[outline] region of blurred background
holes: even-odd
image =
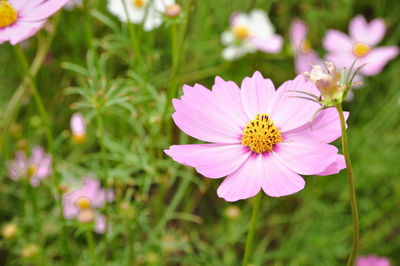
[[[185,33],[176,77],[177,97],[182,94],[181,85],[199,83],[211,89],[216,75],[240,84],[243,78],[259,70],[264,77],[272,79],[276,87],[295,76],[294,52],[289,40],[289,28],[293,18],[300,18],[309,25],[308,40],[322,59],[325,53],[321,42],[329,28],[347,33],[349,20],[362,13],[368,21],[379,17],[385,20],[387,27],[385,37],[380,45],[400,45],[400,1],[243,1],[213,0],[191,1],[189,19],[185,1],[180,2],[184,14],[175,21],[169,19],[160,27],[148,33],[139,26],[135,27],[146,69],[140,69],[131,42],[128,25],[108,12],[106,1],[92,0],[69,11],[64,10],[53,16],[39,34],[22,43],[29,62],[36,62],[36,80],[52,125],[56,155],[55,174],[30,191],[21,183],[9,179],[6,162],[12,160],[17,150],[30,152],[34,146],[40,145],[47,149],[43,122],[32,99],[21,65],[17,61],[12,46],[7,43],[0,46],[0,121],[1,125],[0,182],[0,229],[11,223],[17,226],[17,233],[9,239],[3,235],[0,239],[0,265],[92,265],[91,255],[84,232],[88,229],[75,220],[61,220],[56,191],[67,192],[88,175],[98,176],[104,186],[114,190],[114,201],[106,206],[111,228],[106,235],[94,234],[95,253],[101,266],[105,260],[106,265],[240,265],[251,215],[252,199],[229,203],[217,197],[216,192],[221,180],[209,180],[196,173],[192,168],[182,166],[162,153],[172,144],[197,142],[174,128],[168,133],[163,125],[163,116],[173,114],[172,106],[166,105],[171,72],[171,27]],[[365,78],[361,87],[354,91],[354,99],[343,106],[350,114],[348,122],[349,145],[354,169],[360,221],[360,254],[375,254],[388,257],[393,265],[400,265],[400,79],[400,59],[396,58],[389,63],[379,75]],[[263,195],[251,262],[255,265],[344,265],[350,252],[352,237],[352,222],[346,172],[331,176],[307,176],[305,189],[296,194],[280,198],[273,198]],[[255,8],[265,10],[276,30],[284,39],[283,49],[279,54],[253,53],[234,61],[225,61],[222,57],[221,33],[228,29],[230,16],[235,11],[248,12]],[[83,145],[71,142],[70,118],[77,110],[86,118],[87,137]],[[98,113],[103,117],[104,135],[99,131]],[[31,206],[30,192],[36,194],[36,207]],[[104,136],[102,151],[98,136]],[[51,179],[59,179],[57,188]],[[67,241],[59,241],[63,234]]]

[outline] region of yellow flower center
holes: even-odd
[[[80,145],[78,144],[83,144],[85,142],[86,138],[86,134],[73,134],[72,137],[72,141],[77,144]]]
[[[353,47],[353,54],[358,57],[363,57],[367,54],[368,54],[371,49],[372,48],[368,45],[364,43],[355,43]]]
[[[90,203],[89,199],[85,197],[80,197],[82,198],[79,198],[76,202],[77,207],[82,210],[86,210],[90,208]]]
[[[312,48],[310,42],[306,39],[304,39],[301,43],[301,52],[305,54],[310,52]]]
[[[33,164],[30,164],[27,170],[29,178],[30,177],[31,177],[35,174],[37,170],[37,166]]]
[[[3,28],[8,26],[12,24],[17,20],[18,14],[16,10],[5,0],[1,0],[0,11],[0,28]]]
[[[139,8],[144,7],[146,3],[145,0],[132,0],[132,2],[133,6]]]
[[[241,25],[237,25],[232,28],[233,32],[237,39],[242,40],[243,40],[249,36],[249,29],[248,31],[247,27]]]
[[[253,152],[260,153],[273,150],[273,145],[283,141],[280,130],[278,128],[274,123],[267,114],[257,114],[255,120],[251,120],[246,126],[243,131],[243,135],[241,141],[242,145],[250,147]]]

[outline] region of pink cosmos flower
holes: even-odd
[[[297,94],[291,90],[299,90],[318,95],[318,89],[302,75],[284,83],[276,90],[271,80],[263,78],[258,71],[251,78],[245,77],[240,88],[233,82],[217,77],[211,91],[196,83],[193,88],[184,84],[182,98],[173,100],[175,112],[172,116],[176,125],[187,134],[202,141],[211,142],[206,144],[174,145],[164,151],[177,162],[196,168],[197,172],[209,178],[220,178],[227,176],[217,190],[217,195],[228,201],[234,201],[251,197],[257,194],[262,189],[268,196],[279,197],[295,193],[304,188],[305,180],[299,175],[328,175],[336,173],[345,167],[344,156],[337,154],[338,150],[335,146],[327,144],[341,136],[339,118],[335,109],[329,107],[318,114],[310,127],[311,118],[320,105],[314,102],[292,97]]]
[[[230,23],[230,30],[223,33],[221,37],[222,43],[227,46],[223,51],[222,55],[225,60],[233,60],[243,56],[248,53],[252,53],[258,50],[268,53],[277,53],[281,50],[283,41],[281,36],[274,33],[274,27],[265,12],[261,10],[256,9],[251,11],[248,15],[244,13],[235,13],[231,16]]]
[[[315,64],[321,64],[322,60],[320,59],[318,55],[312,48],[306,37],[307,37],[308,28],[306,23],[299,19],[295,19],[292,23],[290,29],[290,38],[293,48],[295,52],[295,68],[297,74],[301,74],[304,72],[311,71],[311,67],[310,63]]]
[[[359,256],[356,263],[356,266],[390,266],[390,260],[384,257],[379,257],[375,255],[369,255],[367,256]]]
[[[44,24],[47,18],[56,12],[70,0],[1,0],[0,11],[0,44],[8,40],[13,45],[14,45],[34,35]]]
[[[98,214],[95,210],[102,207],[105,205],[105,201],[112,202],[114,199],[114,193],[111,191],[106,192],[101,186],[100,181],[94,178],[90,177],[84,178],[82,187],[64,195],[62,199],[63,210],[63,214],[66,219],[72,219],[77,217],[80,222],[86,223],[94,221],[95,225],[94,231],[100,234],[105,233],[105,218],[102,214]]]
[[[17,181],[23,178],[28,178],[31,185],[35,187],[39,185],[41,180],[47,178],[51,173],[52,157],[44,152],[43,148],[39,147],[34,147],[32,151],[32,155],[29,161],[26,157],[25,153],[21,152],[16,153],[14,161],[10,161],[6,163],[8,170],[10,179]]]
[[[75,143],[80,144],[82,144],[86,139],[86,127],[84,117],[79,113],[74,113],[71,118],[70,125],[72,133],[72,139]]]
[[[351,20],[349,26],[349,36],[337,30],[329,30],[323,42],[325,48],[328,52],[326,59],[335,63],[338,68],[349,67],[355,59],[358,59],[356,63],[355,68],[360,66],[366,64],[360,71],[361,75],[370,76],[375,75],[381,72],[383,68],[389,61],[397,56],[399,51],[398,47],[394,46],[390,46],[376,47],[376,45],[384,38],[386,27],[383,19],[375,19],[368,23],[362,15],[358,15]]]

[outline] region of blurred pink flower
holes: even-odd
[[[379,257],[375,255],[369,255],[367,256],[360,256],[358,257],[356,262],[356,266],[390,266],[390,262],[388,258],[383,257]]]
[[[231,16],[230,23],[230,30],[223,33],[221,37],[222,43],[227,46],[223,51],[222,55],[225,60],[233,60],[243,56],[248,53],[254,52],[258,50],[268,53],[277,53],[281,51],[283,41],[281,36],[274,33],[274,27],[265,12],[261,10],[256,9],[251,11],[248,15],[244,13],[235,13]]]
[[[13,45],[14,45],[34,35],[44,24],[47,18],[59,10],[69,0],[46,0],[48,1],[40,0],[2,0],[0,7],[0,44],[8,40]]]
[[[310,63],[315,65],[323,63],[322,62],[318,55],[312,48],[306,37],[307,37],[308,28],[306,23],[299,19],[295,19],[292,23],[290,29],[290,39],[295,52],[295,68],[297,74],[301,74],[304,72],[311,71],[311,67]]]
[[[355,68],[360,66],[366,64],[360,71],[361,75],[370,76],[375,75],[381,72],[383,68],[389,61],[397,56],[399,51],[398,46],[391,46],[375,47],[383,38],[385,34],[386,27],[383,19],[375,19],[368,23],[362,15],[358,15],[351,20],[349,26],[349,36],[337,30],[329,30],[323,42],[325,48],[328,52],[326,59],[335,63],[338,68],[349,67],[355,59],[358,59],[356,63]]]
[[[227,176],[218,189],[217,194],[228,201],[234,201],[255,196],[261,189],[270,196],[279,197],[295,193],[304,188],[305,182],[301,175],[328,175],[336,173],[345,167],[344,158],[335,146],[327,144],[341,136],[339,117],[335,109],[329,108],[322,111],[315,117],[311,128],[310,119],[320,106],[314,102],[292,97],[296,94],[291,90],[299,90],[319,95],[318,89],[302,75],[284,83],[276,90],[271,80],[263,78],[258,71],[251,78],[246,77],[239,88],[233,81],[225,81],[217,76],[212,91],[198,84],[193,87],[184,85],[182,98],[173,100],[175,112],[172,116],[176,125],[187,134],[202,141],[211,142],[206,144],[174,145],[164,151],[177,162],[196,168],[197,172],[209,178],[219,178]]]
[[[105,205],[105,201],[112,202],[114,199],[114,193],[111,191],[106,192],[101,186],[100,181],[94,178],[89,177],[84,178],[82,187],[64,195],[62,199],[63,210],[63,214],[66,219],[72,219],[76,217],[79,219],[81,214],[85,214],[89,211],[94,213],[96,209],[103,207]],[[102,214],[97,214],[95,218],[95,226],[94,231],[98,233],[104,233],[105,229],[105,218]]]
[[[34,147],[32,151],[32,155],[29,161],[26,157],[25,153],[21,152],[16,153],[14,161],[9,161],[6,163],[8,170],[10,179],[16,181],[22,178],[28,178],[31,185],[34,186],[38,186],[41,180],[47,178],[51,173],[51,169],[52,157],[44,152],[43,148],[39,147]]]
[[[74,142],[78,144],[82,144],[86,139],[86,127],[84,117],[79,113],[74,113],[71,118],[70,125],[72,133],[72,138]]]

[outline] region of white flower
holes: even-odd
[[[222,43],[227,46],[222,53],[223,59],[230,60],[236,59],[248,53],[254,52],[258,50],[268,53],[278,53],[282,47],[282,37],[274,33],[274,28],[269,19],[264,11],[255,9],[248,15],[244,13],[235,13],[231,15],[230,30],[223,33],[221,37]]]
[[[150,31],[158,27],[162,24],[163,20],[163,14],[166,7],[175,3],[175,0],[108,0],[108,8],[111,13],[118,17],[121,21],[125,22],[129,21],[127,15],[128,14],[130,23],[139,24],[143,23],[143,27],[145,31]],[[125,3],[127,10],[127,13],[126,12],[124,7],[124,3]]]
[[[72,117],[71,118],[70,124],[72,133],[72,140],[77,144],[81,144],[85,142],[86,138],[86,127],[84,117],[79,113],[74,113]]]
[[[70,0],[64,5],[64,9],[69,11],[73,9],[76,6],[82,6],[82,0]]]

